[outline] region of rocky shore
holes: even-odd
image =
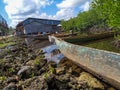
[[[49,61],[44,58],[44,52],[40,49],[34,49],[33,45],[27,45],[24,40],[18,39],[19,38],[14,38],[9,41],[17,43],[8,47],[10,48],[4,49],[7,47],[5,47],[1,50],[5,53],[1,53],[0,60],[0,90],[116,90],[109,85],[97,79],[90,74],[85,71],[79,67],[71,61],[66,58],[63,58],[57,65],[57,63],[53,61]]]

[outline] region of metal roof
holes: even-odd
[[[17,26],[18,27],[22,25],[24,26],[33,22],[36,22],[44,24],[53,25],[57,25],[61,23],[61,21],[60,20],[56,20],[46,19],[32,18],[27,18],[27,19],[19,23]]]

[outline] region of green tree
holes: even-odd
[[[120,0],[93,0],[92,4],[91,2],[91,7],[95,9],[96,9],[96,10],[99,14],[99,16],[105,20],[106,20],[106,21],[109,25],[110,27],[119,28],[120,30],[120,21],[119,23],[120,19]]]
[[[15,30],[13,27],[9,27],[8,34],[12,34]]]
[[[72,29],[72,30],[81,31],[79,32],[84,32],[88,31],[88,29],[95,26],[95,27],[99,28],[103,28],[105,30],[110,28],[110,27],[120,31],[119,28],[120,30],[120,11],[119,13],[120,9],[120,1],[118,0],[93,0],[91,4],[91,6],[90,10],[84,12],[80,12],[77,16],[77,17],[72,18],[66,21],[64,20],[62,20],[62,25],[63,29],[67,31],[67,32]]]

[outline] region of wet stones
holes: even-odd
[[[5,75],[6,79],[5,80],[1,80],[0,83],[0,90],[107,90],[106,87],[108,88],[108,86],[103,84],[98,80],[96,79],[91,75],[87,73],[83,72],[83,70],[75,64],[66,58],[62,59],[57,65],[54,61],[47,61],[44,56],[44,52],[43,51],[39,49],[35,51],[33,51],[33,45],[31,48],[30,44],[28,47],[23,41],[21,41],[15,45],[14,51],[11,50],[10,53],[9,53],[0,60],[0,75],[4,77]],[[109,90],[114,90],[114,89],[110,87]]]
[[[38,77],[38,78],[34,80],[28,88],[28,90],[48,90],[48,86],[46,81],[41,77]]]
[[[18,86],[21,86],[22,88],[22,90],[48,90],[48,86],[46,81],[43,77],[39,76],[35,76],[35,77],[27,79],[24,81],[20,81],[20,82]]]
[[[6,87],[5,86],[3,90],[18,90],[18,88],[16,84],[17,83],[19,78],[17,77],[19,76],[16,76],[8,78],[6,82],[8,85]]]
[[[22,79],[30,78],[30,76],[32,68],[29,66],[22,66],[20,70],[18,71],[17,75]]]
[[[15,83],[12,82],[7,86],[2,90],[17,90],[17,87]]]

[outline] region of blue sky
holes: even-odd
[[[52,19],[56,19],[60,20],[63,19],[67,20],[73,17],[77,16],[77,14],[81,11],[86,11],[90,8],[89,7],[90,0],[0,0],[0,14],[6,19],[9,26],[11,26],[15,27],[17,23],[21,22],[20,21],[24,20],[29,17],[42,18]]]
[[[11,21],[8,16],[5,10],[5,5],[2,0],[0,0],[0,15],[2,15],[2,17],[6,19],[9,24]]]

